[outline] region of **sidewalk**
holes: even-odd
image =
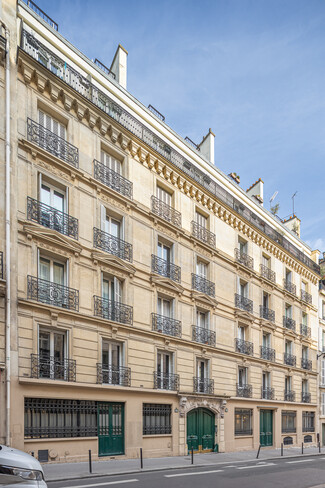
[[[75,479],[86,478],[91,476],[100,476],[118,474],[128,474],[141,471],[140,466],[140,459],[111,459],[103,461],[96,461],[92,463],[92,475],[89,472],[89,466],[87,462],[75,463],[43,464],[43,467],[46,481],[61,481]],[[248,451],[221,453],[194,454],[194,465],[203,467],[208,466],[213,466],[224,463],[251,462],[256,461],[257,450],[252,451]],[[150,471],[168,469],[185,468],[191,466],[191,456],[178,456],[176,457],[152,458],[144,458],[143,463],[144,467],[142,471]],[[288,447],[284,449],[284,458],[316,455],[320,454],[318,448],[304,446],[304,455],[301,454],[301,448],[295,447]],[[279,458],[281,455],[281,449],[272,449],[262,448],[260,452],[259,459],[261,461]],[[322,455],[325,455],[325,448],[323,448]]]

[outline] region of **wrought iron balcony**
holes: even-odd
[[[58,210],[39,201],[30,197],[27,197],[27,219],[37,223],[43,226],[57,231],[62,234],[75,239],[78,239],[78,220],[68,214]]]
[[[274,362],[275,360],[275,349],[263,346],[260,346],[260,356],[262,359]]]
[[[181,321],[165,316],[154,313],[152,313],[152,330],[158,332],[168,335],[176,337],[181,337]]]
[[[94,315],[98,316],[111,321],[116,322],[122,323],[128,325],[133,325],[133,307],[122,303],[97,296],[94,296]]]
[[[169,374],[157,372],[154,372],[154,388],[156,389],[160,389],[178,391],[179,389],[179,375],[177,374]]]
[[[215,284],[207,279],[199,275],[192,273],[192,288],[195,290],[203,293],[214,298],[215,296]]]
[[[105,384],[125,386],[127,387],[131,386],[131,369],[127,367],[119,367],[103,365],[102,363],[97,363],[97,384]]]
[[[295,391],[289,390],[285,390],[284,393],[284,400],[287,401],[294,402],[295,400]]]
[[[37,145],[48,152],[76,168],[79,166],[79,155],[78,148],[68,142],[53,132],[29,118],[27,120],[27,136],[29,141]]]
[[[307,292],[303,290],[301,290],[301,300],[309,304],[312,304],[312,295]]]
[[[212,247],[216,247],[216,236],[215,234],[211,232],[203,226],[199,225],[196,221],[192,221],[192,236],[204,243]]]
[[[284,353],[284,362],[287,366],[288,365],[295,367],[296,365],[296,356],[289,353]]]
[[[312,369],[312,360],[310,360],[307,358],[303,358],[305,357],[301,358],[301,366],[303,369],[311,371]]]
[[[262,399],[271,400],[275,399],[274,398],[274,388],[268,387],[265,388],[261,387],[261,395]]]
[[[131,263],[133,259],[133,248],[132,244],[125,242],[125,241],[94,227],[93,232],[94,247],[116,256]]]
[[[260,317],[271,322],[275,322],[275,311],[261,305],[260,306]]]
[[[27,5],[38,15],[54,29],[57,31],[58,31],[58,24],[55,22],[41,9],[31,0],[24,0]]]
[[[3,253],[4,252],[0,251],[0,279],[4,279],[3,264]]]
[[[300,324],[300,331],[301,335],[302,335],[309,338],[311,337],[311,328],[304,324]]]
[[[276,276],[275,272],[268,267],[262,264],[260,264],[260,272],[262,277],[274,283],[276,282]]]
[[[170,262],[166,260],[162,259],[155,255],[152,255],[151,265],[152,271],[153,272],[165,277],[169,278],[174,281],[180,283],[181,281],[181,268]]]
[[[253,343],[248,341],[243,340],[238,338],[235,338],[235,346],[236,352],[238,352],[242,354],[251,355],[253,355]]]
[[[214,380],[212,379],[205,378],[203,379],[199,377],[193,377],[193,388],[195,393],[213,394],[214,392]]]
[[[133,198],[133,183],[115,171],[111,169],[104,164],[94,159],[94,178],[115,191],[131,199]]]
[[[59,359],[55,357],[51,356],[47,356],[47,357],[43,355],[31,354],[31,378],[43,378],[56,380],[71,381],[76,381],[76,361],[71,359]]]
[[[284,327],[293,331],[296,331],[296,321],[289,317],[283,316],[283,327]]]
[[[245,253],[240,251],[240,249],[236,248],[235,251],[235,257],[236,261],[248,268],[251,269],[255,268],[254,267],[254,259]]]
[[[237,383],[236,386],[236,395],[237,397],[250,398],[252,397],[252,385],[247,384],[241,385]]]
[[[301,396],[301,401],[304,403],[310,403],[311,401],[311,394],[310,392],[306,392],[302,391]]]
[[[250,313],[253,313],[253,301],[243,296],[236,293],[235,296],[235,306]]]
[[[32,276],[27,276],[27,298],[33,300],[53,306],[55,306],[71,310],[79,311],[79,291],[72,288],[49,281],[37,278]]]
[[[206,328],[199,327],[197,326],[193,326],[192,329],[192,337],[193,341],[198,342],[204,344],[209,344],[207,345],[215,346],[216,340],[216,333]]]
[[[176,210],[172,207],[167,204],[153,195],[151,197],[151,209],[154,214],[157,215],[166,221],[173,224],[179,228],[181,228],[181,213]]]
[[[296,295],[296,285],[291,282],[291,281],[284,279],[284,286],[285,290],[294,295]]]

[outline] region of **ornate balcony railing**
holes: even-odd
[[[235,305],[236,307],[251,313],[253,313],[253,301],[243,296],[236,293],[235,296]]]
[[[275,311],[261,305],[260,306],[260,317],[266,320],[271,322],[275,322]]]
[[[296,365],[296,356],[289,353],[284,353],[284,362],[287,366],[288,365],[295,367]]]
[[[262,277],[274,283],[276,282],[276,276],[275,272],[268,267],[262,264],[260,264],[260,273]]]
[[[27,276],[27,298],[33,300],[53,306],[55,306],[71,310],[79,311],[79,291],[69,287],[35,277],[31,276]]]
[[[58,24],[52,19],[41,9],[31,0],[24,0],[25,3],[38,15],[54,29],[57,31],[58,31]]]
[[[243,340],[238,338],[235,338],[235,348],[236,352],[238,352],[242,354],[251,355],[253,355],[254,351],[253,350],[253,343],[248,341]]]
[[[283,327],[284,327],[293,331],[296,331],[296,321],[289,317],[283,316]]]
[[[27,136],[29,141],[37,145],[48,152],[76,168],[79,166],[79,155],[78,148],[68,142],[53,132],[29,118],[27,120]]]
[[[204,243],[212,247],[216,247],[216,236],[215,234],[211,232],[203,226],[199,225],[196,221],[192,221],[192,236]]]
[[[179,390],[179,375],[177,374],[169,374],[157,372],[154,372],[154,388],[157,389],[161,389],[177,391]]]
[[[71,381],[76,381],[76,361],[71,359],[63,359],[61,360],[55,357],[51,356],[47,356],[47,357],[43,355],[31,354],[31,378],[43,378],[56,380]]]
[[[284,400],[287,401],[294,402],[295,400],[295,391],[289,390],[285,390],[284,393]]]
[[[181,281],[181,268],[170,262],[166,260],[162,259],[155,255],[152,255],[151,265],[152,271],[153,272],[165,277],[169,278],[174,281],[180,283]]]
[[[303,368],[303,369],[311,371],[312,369],[312,360],[310,360],[307,358],[303,358],[305,357],[301,358],[301,368]]]
[[[236,261],[248,268],[251,269],[255,268],[254,267],[254,259],[245,253],[240,251],[240,249],[236,248],[235,251],[235,257]]]
[[[153,195],[151,197],[151,209],[154,214],[157,215],[166,221],[173,224],[179,228],[181,228],[181,213],[176,210],[172,207],[167,204]]]
[[[252,385],[247,384],[241,385],[237,383],[236,386],[236,395],[237,397],[250,398],[252,397]]]
[[[311,328],[304,324],[300,324],[300,331],[301,335],[302,335],[309,338],[311,337]]]
[[[212,379],[205,378],[203,379],[199,377],[193,377],[193,389],[195,393],[212,394],[214,393],[214,380]]]
[[[122,303],[97,296],[94,296],[94,315],[98,316],[111,321],[116,322],[122,323],[128,325],[133,325],[133,307]]]
[[[93,232],[94,247],[116,256],[131,263],[133,259],[133,248],[132,244],[125,242],[125,241],[94,227]]]
[[[125,196],[131,199],[133,198],[133,183],[118,173],[108,167],[104,164],[94,159],[94,178],[102,183],[108,187]]]
[[[4,252],[0,251],[0,279],[4,279],[3,260],[3,253]]]
[[[105,384],[125,386],[127,387],[131,386],[131,369],[127,367],[123,367],[107,366],[101,363],[97,363],[97,384]]]
[[[213,346],[215,346],[216,342],[216,335],[215,331],[212,331],[206,328],[196,326],[192,326],[192,337],[193,341],[198,342],[203,344],[207,344]]]
[[[192,273],[192,288],[197,291],[201,292],[209,296],[214,298],[215,296],[215,284],[207,279],[199,275]]]
[[[296,295],[296,285],[291,282],[291,281],[284,279],[284,286],[285,290],[294,295]]]
[[[262,399],[273,400],[274,398],[274,388],[268,387],[265,388],[261,387],[261,395]]]
[[[168,335],[176,337],[181,337],[181,321],[165,316],[154,313],[152,313],[152,330],[158,332]]]
[[[312,295],[307,292],[303,290],[301,290],[301,300],[309,304],[312,304]]]
[[[62,234],[75,239],[78,239],[78,220],[70,215],[56,209],[28,196],[27,198],[27,219],[37,223],[43,226],[57,231]]]
[[[311,393],[309,392],[304,392],[304,390],[301,394],[301,401],[304,403],[310,403],[311,401]]]
[[[275,349],[263,346],[260,346],[260,356],[262,359],[274,362],[275,360]]]

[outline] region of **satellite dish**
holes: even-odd
[[[275,192],[270,199],[270,203],[275,199],[278,194],[278,191],[275,191]]]

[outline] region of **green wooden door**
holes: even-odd
[[[188,413],[187,418],[187,442],[189,453],[193,447],[193,451],[209,451],[213,450],[214,446],[214,414],[210,411],[206,409],[202,408],[198,408]]]
[[[260,444],[264,447],[273,445],[273,411],[271,410],[260,410]]]
[[[99,456],[115,455],[124,454],[124,404],[120,403],[116,403],[98,402],[98,428]]]

